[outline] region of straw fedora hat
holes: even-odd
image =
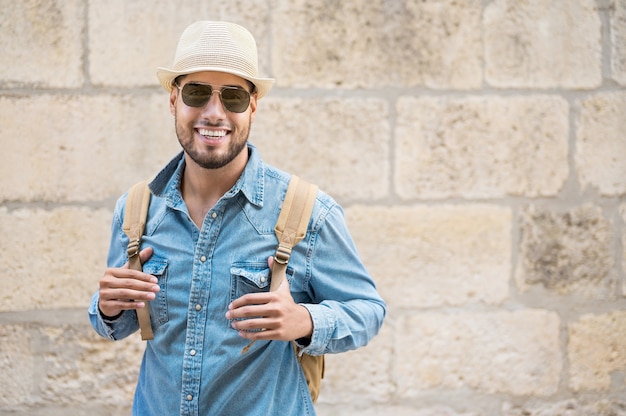
[[[187,27],[181,36],[177,47],[172,68],[157,67],[157,76],[162,86],[168,91],[172,91],[174,79],[179,76],[202,71],[213,71],[233,74],[252,82],[257,88],[257,98],[261,98],[268,93],[275,81],[271,78],[259,78],[258,73],[258,63],[256,43],[251,33],[243,27],[233,23],[214,21],[198,21]]]

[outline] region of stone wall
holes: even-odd
[[[235,0],[231,1],[105,0],[0,0],[0,281],[0,415],[128,415],[142,347],[138,336],[115,344],[99,339],[90,328],[85,310],[104,268],[114,200],[136,181],[153,175],[178,149],[165,94],[156,83],[155,66],[169,65],[180,32],[197,19],[223,19],[246,25],[258,40],[262,73],[279,80],[272,93],[261,101],[251,138],[269,162],[319,184],[342,203],[358,247],[390,308],[382,333],[365,349],[327,358],[327,371],[318,408],[319,415],[518,416],[626,416],[626,0]]]

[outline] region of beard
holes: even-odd
[[[230,138],[226,151],[222,152],[215,149],[206,149],[197,143],[194,136],[196,133],[193,127],[180,125],[176,116],[175,123],[176,133],[180,144],[185,152],[196,164],[205,169],[218,169],[227,165],[235,159],[247,146],[247,142],[249,134],[250,118],[248,120],[248,124],[238,131],[230,130]]]

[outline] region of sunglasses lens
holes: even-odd
[[[183,102],[187,105],[191,107],[203,107],[209,100],[212,94],[212,89],[210,85],[206,85],[194,84],[190,83],[185,85],[182,89],[182,94]]]
[[[250,94],[246,91],[242,89],[228,88],[224,88],[221,92],[222,103],[226,109],[232,112],[240,113],[245,111],[248,108],[250,100]]]
[[[182,98],[184,103],[191,107],[203,107],[211,98],[213,90],[210,85],[187,83],[182,88]],[[250,100],[250,95],[246,90],[238,88],[231,88],[225,87],[220,93],[222,102],[225,108],[229,111],[239,113],[243,112],[248,108]]]

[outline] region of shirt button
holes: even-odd
[[[187,395],[186,399],[189,401],[193,400],[193,396],[191,395]]]
[[[199,304],[196,304],[195,307],[196,311],[200,311],[202,308],[203,307]]]
[[[190,349],[190,354],[191,356],[195,356],[196,354],[196,350],[192,349],[191,351]]]
[[[214,211],[211,215],[214,220],[217,216],[217,215]]]
[[[263,283],[267,280],[266,279],[265,277],[261,277],[260,280],[261,283]]]
[[[207,259],[206,256],[202,255],[204,256],[201,256],[200,261],[202,262],[206,262]]]

